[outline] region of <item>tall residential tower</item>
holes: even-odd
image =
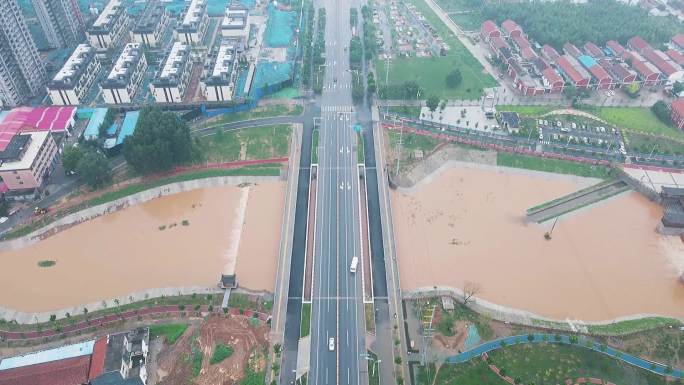
[[[75,46],[83,41],[85,37],[85,27],[84,18],[79,8],[76,0],[31,0],[39,21],[49,44],[53,48],[58,48],[71,47]]]
[[[46,71],[19,7],[17,0],[0,0],[0,98],[5,105],[14,106],[24,103],[28,97],[33,96],[45,91]]]

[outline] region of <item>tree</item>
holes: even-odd
[[[105,185],[111,181],[111,171],[109,164],[105,155],[99,151],[89,150],[82,153],[81,157],[77,163],[76,170],[82,179],[92,188],[96,189]]]
[[[477,283],[470,281],[465,281],[464,285],[463,294],[463,304],[466,305],[472,300],[472,297],[476,296],[481,290],[481,286]]]
[[[673,92],[675,95],[679,95],[680,93],[684,91],[684,83],[680,82],[675,82],[673,85]]]
[[[574,100],[577,94],[577,88],[573,85],[569,85],[565,87],[563,92],[568,99]]]
[[[83,155],[83,152],[81,148],[76,146],[72,146],[66,148],[63,152],[61,160],[62,160],[62,165],[66,173],[71,173],[75,172],[78,164]]]
[[[659,100],[651,107],[651,111],[657,116],[659,120],[668,125],[672,124],[669,112],[669,108],[665,102]]]
[[[454,69],[450,72],[449,72],[446,78],[446,83],[449,88],[455,88],[461,84],[462,80],[462,75],[459,69]]]
[[[431,113],[431,116],[436,111],[439,106],[440,100],[437,96],[433,95],[426,100],[426,105]]]
[[[136,172],[145,175],[161,171],[166,171],[177,165],[189,162],[197,155],[197,150],[190,135],[190,131],[186,123],[182,121],[174,114],[170,112],[164,112],[157,108],[147,108],[141,110],[134,134],[126,138],[123,145],[123,155],[126,160]]]

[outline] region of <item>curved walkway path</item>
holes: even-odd
[[[103,327],[123,321],[134,319],[141,317],[152,317],[156,315],[172,314],[177,316],[183,313],[221,314],[223,311],[215,307],[211,310],[205,305],[196,310],[190,305],[186,305],[183,309],[178,305],[165,305],[129,310],[120,312],[91,318],[88,320],[79,321],[72,324],[64,325],[59,328],[47,328],[43,330],[39,330],[34,327],[26,330],[16,331],[12,331],[0,330],[0,341],[30,341],[46,337],[52,337],[57,336],[64,338],[77,335],[85,331],[99,327]],[[241,313],[240,309],[234,308],[230,308],[227,313],[233,316],[242,315],[246,317],[251,317],[266,321],[270,318],[269,314],[258,312],[252,310],[246,309]],[[63,319],[59,322],[64,323],[69,321]]]
[[[522,335],[506,337],[490,341],[480,345],[472,349],[453,356],[447,357],[445,362],[453,364],[462,363],[497,349],[512,345],[534,343],[557,343],[577,346],[598,352],[640,368],[660,375],[678,378],[684,378],[684,374],[681,370],[669,368],[668,366],[636,357],[588,339],[579,336],[578,343],[574,344],[570,341],[570,336],[564,335],[557,335],[561,338],[558,341],[555,334],[548,334],[534,333],[532,341],[528,340],[528,335]],[[666,373],[671,369],[671,373]]]
[[[572,115],[587,118],[598,121],[605,124],[609,124],[608,122],[596,116],[584,111],[573,109],[557,109],[540,115],[540,117],[544,117],[552,115]]]

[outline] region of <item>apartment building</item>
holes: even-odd
[[[87,44],[79,44],[68,59],[64,65],[47,85],[48,94],[51,100],[53,105],[76,105],[84,103],[84,99],[88,92],[100,69],[100,64],[96,57],[95,49]]]
[[[47,76],[45,68],[27,26],[17,0],[0,0],[0,96],[1,104],[13,107],[24,103],[28,98],[43,93]]]
[[[232,3],[226,8],[224,17],[221,23],[221,33],[224,38],[238,39],[244,48],[248,47],[250,31],[250,26],[249,9],[238,3]]]
[[[141,43],[128,43],[124,48],[107,77],[100,85],[104,99],[106,104],[126,104],[131,103],[133,98],[138,90],[147,69],[147,64]]]
[[[161,40],[166,29],[171,19],[170,12],[166,9],[166,5],[158,1],[150,1],[146,7],[141,17],[136,25],[131,32],[132,42],[144,44],[149,47],[156,47],[161,44]]]
[[[186,8],[179,23],[174,30],[174,40],[183,43],[193,45],[201,44],[207,30],[209,22],[209,18],[207,12],[207,7],[206,0],[191,0],[191,1]]]
[[[205,65],[200,85],[202,91],[204,96],[207,101],[228,101],[232,100],[234,85],[234,71],[237,60],[236,55],[236,42],[232,41],[223,41],[209,56]]]
[[[77,0],[31,0],[32,4],[50,47],[57,48],[73,47],[82,42],[85,38],[85,27],[84,18],[78,6]]]
[[[99,51],[105,51],[111,47],[115,46],[120,40],[125,32],[129,22],[128,14],[121,0],[110,0],[102,11],[98,16],[92,26],[88,28],[86,33],[89,44]]]
[[[58,148],[51,132],[47,131],[19,132],[0,150],[0,176],[10,191],[30,190],[41,187],[56,165],[57,161]]]
[[[190,59],[190,45],[180,42],[174,42],[166,57],[164,62],[150,85],[150,89],[158,103],[181,103],[184,97],[192,68],[192,62]]]

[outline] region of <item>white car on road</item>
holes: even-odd
[[[331,337],[330,336],[328,345],[329,351],[334,351],[335,349],[335,341],[334,337]]]

